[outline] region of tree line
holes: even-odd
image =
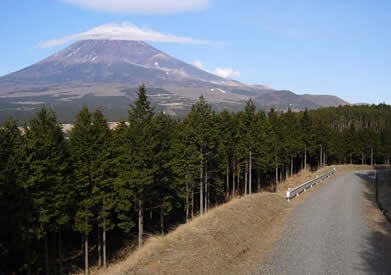
[[[115,129],[110,129],[101,111],[90,112],[86,106],[81,109],[69,133],[64,133],[52,109],[42,108],[31,121],[25,122],[23,134],[12,119],[1,125],[0,132],[0,268],[6,272],[60,274],[71,271],[64,266],[72,255],[83,259],[86,274],[91,256],[98,266],[106,267],[108,249],[118,234],[135,239],[141,248],[146,234],[164,233],[177,224],[188,222],[196,216],[206,213],[212,207],[227,201],[236,196],[243,196],[261,191],[264,186],[271,186],[276,192],[279,183],[303,169],[316,169],[329,164],[370,164],[389,163],[391,148],[391,107],[384,104],[368,106],[346,106],[296,112],[289,110],[283,112],[272,109],[267,113],[258,109],[251,99],[246,103],[243,111],[236,113],[225,111],[216,113],[202,96],[192,107],[191,111],[182,119],[175,119],[163,113],[155,113],[148,99],[145,87],[141,86],[138,92],[138,98],[130,106],[128,121],[120,121]],[[79,247],[80,254],[75,253],[75,248]]]

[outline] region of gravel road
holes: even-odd
[[[366,193],[362,191],[365,181],[370,181],[371,171],[360,172],[352,172],[329,179],[329,183],[320,185],[294,210],[288,219],[280,239],[274,243],[270,251],[259,266],[256,274],[391,274],[391,239],[377,231],[372,230],[370,226],[361,202]]]

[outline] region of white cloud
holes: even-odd
[[[91,9],[98,10],[106,11],[116,13],[127,13],[160,14],[174,13],[178,12],[196,10],[201,10],[207,8],[209,4],[209,0],[62,0],[63,2],[67,2],[76,5]]]
[[[224,78],[232,79],[240,76],[240,72],[239,71],[235,71],[231,68],[223,68],[217,67],[213,73],[216,75],[217,75]]]
[[[85,32],[74,34],[61,38],[47,41],[40,44],[39,43],[39,47],[47,48],[56,46],[64,44],[71,41],[88,40],[134,40],[141,41],[164,42],[174,43],[193,44],[208,44],[208,42],[187,37],[183,37],[167,34],[162,33],[146,28],[142,28],[130,23],[126,22],[121,24],[108,24],[97,27]]]
[[[209,70],[205,68],[203,64],[202,64],[200,60],[195,60],[192,62],[192,66],[193,65],[198,68],[205,71],[210,72]]]
[[[240,76],[240,72],[238,71],[236,71],[231,68],[222,68],[218,67],[213,71],[208,70],[201,62],[200,60],[194,60],[192,63],[194,66],[200,69],[205,71],[227,79],[232,79]]]

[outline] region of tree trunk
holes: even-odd
[[[364,155],[363,150],[361,156],[362,154],[362,165],[364,165]]]
[[[245,164],[245,188],[244,195],[247,195],[248,191],[248,162],[246,159]]]
[[[233,184],[232,197],[236,196],[235,195],[235,180],[236,182],[235,175],[235,167],[236,169],[235,163],[235,159],[233,159],[233,164],[232,179],[232,183],[233,181],[232,186]]]
[[[97,248],[98,252],[98,267],[101,267],[102,263],[102,258],[101,254],[102,256],[101,245],[101,234],[99,228],[99,226],[97,231],[98,233],[98,250]]]
[[[47,275],[51,274],[50,273],[49,266],[49,260],[48,243],[47,234],[45,234],[44,239],[44,245],[45,261],[45,271]]]
[[[252,153],[250,149],[249,162],[249,193],[251,196],[252,192]]]
[[[63,259],[62,242],[62,235],[60,230],[58,233],[58,239],[59,237],[58,243],[58,247],[59,263],[59,273],[60,275],[63,274]]]
[[[326,166],[327,165],[326,156],[326,147],[324,147],[323,154],[323,166]]]
[[[193,221],[194,215],[194,185],[192,185],[192,195],[191,210],[191,218]]]
[[[105,269],[107,268],[106,253],[106,225],[104,220],[103,227],[103,231],[102,235],[103,234],[102,238],[103,250],[103,265]]]
[[[160,208],[161,212],[160,210],[160,223],[161,235],[164,235],[164,210],[162,205]]]
[[[373,166],[373,145],[371,148],[371,166]]]
[[[304,163],[304,169],[306,172],[307,168],[307,148],[305,145]]]
[[[53,268],[50,267],[50,268],[52,271],[53,269],[52,274],[56,275],[57,273],[57,256],[55,252],[54,255],[50,256],[49,256],[49,263],[52,262],[52,264]],[[58,245],[57,243],[58,241],[56,232],[55,231],[52,235],[53,243],[52,249],[55,251],[56,251]],[[50,246],[49,249],[50,251]],[[51,259],[52,257],[52,260],[50,260]]]
[[[286,163],[285,168],[285,176],[287,180],[289,177],[289,168],[288,163]]]
[[[86,233],[84,236],[84,243],[85,257],[84,261],[85,265],[85,275],[88,275],[89,271],[89,267],[88,256],[89,252],[88,251],[88,236]]]
[[[143,200],[141,199],[139,199],[138,219],[138,246],[140,249],[143,245]]]
[[[187,176],[186,178],[186,224],[189,220],[189,194],[188,185]]]
[[[238,161],[237,166],[238,166],[237,173],[237,191],[240,195],[241,189],[242,191],[240,184],[240,172],[241,166],[240,168],[240,164]]]
[[[204,197],[205,201],[205,211],[204,211],[205,213],[208,212],[209,202],[209,197],[208,180],[208,171],[206,166],[205,177],[205,199]]]
[[[230,200],[229,199],[229,160],[227,160],[226,173],[227,173],[226,178],[226,201]]]
[[[292,177],[293,173],[293,163],[294,165],[293,160],[293,156],[291,156],[291,169],[290,174]]]
[[[323,147],[324,146],[320,145],[320,167],[318,168],[322,168],[323,166],[322,160],[323,152]]]
[[[260,192],[261,188],[261,177],[260,170],[261,169],[257,168],[257,192]]]
[[[204,214],[203,213],[203,158],[202,149],[201,151],[201,158],[200,175],[200,215]]]
[[[279,181],[278,178],[278,158],[276,154],[275,161],[275,180],[274,187],[274,191],[277,192],[277,186]]]

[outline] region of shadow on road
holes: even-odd
[[[391,240],[390,236],[380,231],[372,231],[363,244],[362,250],[358,252],[359,255],[363,263],[359,264],[355,269],[360,272],[364,272],[370,274],[390,274],[391,270],[391,262],[389,258],[391,254]],[[380,226],[384,226],[384,224],[377,224]]]
[[[391,274],[391,263],[390,259],[391,251],[391,226],[384,217],[379,218],[381,219],[374,219],[369,229],[369,234],[362,244],[362,249],[358,253],[361,260],[362,260],[355,268],[359,273],[376,274]],[[366,190],[363,190],[364,197],[370,206],[371,207],[378,209],[378,206],[376,202],[376,197],[374,189],[375,181],[372,173],[367,174],[361,173],[356,173],[356,175],[364,181],[367,186]],[[383,215],[378,211],[373,211],[378,215]]]

